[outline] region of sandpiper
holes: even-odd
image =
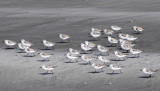
[[[90,48],[90,46],[83,43],[81,43],[81,49],[86,52],[87,51],[91,50],[92,48],[91,46]],[[89,52],[93,53],[91,51]]]
[[[21,51],[18,53],[24,52],[24,50],[28,47],[22,44],[23,43],[18,43],[18,46]]]
[[[138,58],[139,56],[139,55],[142,51],[138,49],[132,49],[134,48],[130,49],[130,53],[135,54],[133,55],[137,55]]]
[[[111,73],[114,73],[114,71],[118,71],[119,69],[120,73],[122,73],[121,69],[123,69],[121,68],[125,66],[120,66],[122,67],[118,66],[115,65],[111,64],[110,64],[110,68],[111,68],[113,72]]]
[[[144,29],[141,27],[137,26],[133,26],[133,30],[134,29],[136,33],[141,33]]]
[[[93,67],[97,70],[95,70],[96,73],[98,69],[101,69],[101,72],[103,72],[102,68],[105,66],[101,64],[97,64],[93,63],[92,66]]]
[[[36,55],[34,53],[37,51],[31,48],[27,47],[26,46],[25,51],[27,54],[26,56],[30,55],[28,54],[33,54],[34,57]]]
[[[69,59],[69,63],[70,62],[74,60],[76,60],[76,62],[78,62],[77,59],[80,57],[78,55],[72,54],[69,52],[64,55]],[[63,58],[63,60],[64,60],[64,59]]]
[[[119,26],[114,26],[116,25],[112,26],[111,25],[111,29],[117,32],[117,31],[121,32],[119,31],[123,28]]]
[[[119,33],[119,38],[123,39],[127,39],[128,35],[129,34]]]
[[[86,41],[85,40],[85,44],[91,47],[92,48],[96,47],[96,44],[92,42]]]
[[[120,59],[120,58],[124,58],[123,59],[125,62],[125,57],[128,56],[118,51],[114,51],[115,55]]]
[[[113,35],[114,31],[113,31],[110,29],[104,29],[103,31],[105,34],[110,36]]]
[[[94,38],[96,39],[97,38],[101,39],[99,37],[101,36],[101,32],[90,32],[90,35]]]
[[[43,66],[39,67],[47,71],[46,73],[48,73],[48,70],[49,72],[50,70],[53,75],[53,71],[52,70],[56,68],[57,66],[45,65],[41,65]]]
[[[108,68],[109,64],[108,63],[110,62],[109,58],[105,56],[98,56],[98,59],[104,63],[104,66],[105,64]],[[107,63],[107,64],[106,65],[106,63]]]
[[[99,44],[97,46],[97,49],[102,53],[99,55],[104,55],[102,54],[106,52],[110,50],[108,48],[103,46]],[[107,55],[109,56],[109,52]]]
[[[112,47],[113,45],[113,44],[117,44],[118,42],[118,40],[114,38],[113,38],[110,36],[108,36],[108,40],[111,44]],[[117,45],[115,45],[115,46],[116,46]]]
[[[149,75],[149,77],[152,77],[150,76],[158,71],[159,70],[155,70],[144,68],[143,68],[139,71],[144,71],[142,72]]]
[[[16,48],[16,42],[11,40],[4,40],[5,45],[7,45],[7,48],[5,49],[13,47]]]
[[[122,49],[127,51],[128,54],[129,50],[133,49],[132,48],[132,45],[130,44],[122,44],[120,45]]]
[[[71,41],[69,40],[71,36],[66,34],[59,34],[59,36],[63,43],[66,39],[69,43]]]
[[[128,35],[127,38],[128,41],[134,41],[139,37],[131,36],[133,35]]]
[[[74,54],[79,55],[80,53],[80,51],[72,48],[69,48],[69,52],[72,54]]]
[[[102,30],[95,28],[91,28],[91,32],[101,32]]]
[[[46,49],[50,48],[54,49],[54,47],[56,43],[45,40],[42,41],[44,45],[46,48]]]
[[[81,55],[81,59],[89,63],[90,64],[92,63],[90,61],[94,59],[94,57],[83,54]]]
[[[49,58],[55,54],[48,54],[44,52],[40,52],[39,55],[43,58],[45,59],[43,60],[48,60],[49,62]]]
[[[26,40],[22,39],[21,38],[21,43],[26,46],[29,47],[31,47],[33,44],[30,42]]]

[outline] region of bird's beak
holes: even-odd
[[[39,69],[41,68],[43,67],[39,67]]]
[[[142,70],[143,69],[139,70],[142,71]]]

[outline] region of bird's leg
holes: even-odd
[[[70,41],[71,40],[67,39],[68,43],[70,43]]]
[[[125,61],[125,58],[123,58],[123,61]]]
[[[109,53],[107,51],[107,56],[109,56]]]
[[[53,71],[51,70],[52,75],[53,75]]]
[[[113,75],[114,71],[113,69],[112,73]]]
[[[121,75],[122,73],[122,71],[120,70]]]
[[[151,74],[148,76],[151,77]]]
[[[104,72],[102,68],[101,67],[101,72]]]
[[[76,61],[77,62],[78,62],[77,58]]]
[[[95,69],[95,74],[97,72]]]
[[[54,46],[52,46],[52,49],[55,50]]]
[[[14,46],[15,49],[18,49],[16,48],[18,47]]]
[[[48,69],[47,72],[45,73],[48,73]]]
[[[71,62],[71,59],[68,61]]]

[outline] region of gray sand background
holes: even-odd
[[[139,71],[143,67],[155,69],[159,69],[160,49],[159,45],[160,33],[159,27],[160,21],[160,1],[158,0],[150,1],[152,0],[66,0],[0,0],[0,44],[1,48],[0,61],[0,91],[68,91],[130,91],[160,91],[160,72],[156,73],[153,78],[147,78],[143,73]],[[143,54],[141,54],[140,58],[130,58],[125,61],[117,62],[112,62],[120,65],[124,65],[123,74],[117,74],[111,75],[110,72],[112,72],[109,68],[105,68],[103,73],[92,73],[95,69],[88,65],[80,65],[81,63],[85,63],[81,59],[79,63],[65,63],[59,60],[63,58],[64,53],[66,53],[68,48],[70,47],[81,50],[79,46],[82,41],[93,39],[87,36],[91,27],[100,28],[98,29],[110,28],[111,25],[118,25],[123,27],[122,33],[128,33],[134,35],[138,37],[136,48],[143,50]],[[23,57],[24,53],[15,53],[19,50],[4,50],[5,46],[2,42],[5,39],[9,39],[14,40],[18,42],[23,38],[29,41],[33,42],[34,46],[31,48],[35,48],[38,52],[42,51],[43,46],[41,42],[43,38],[44,39],[56,42],[60,41],[57,36],[59,33],[63,33],[68,34],[72,36],[70,44],[66,43],[57,43],[54,51],[47,50],[46,52],[52,53],[56,54],[50,58],[50,61],[45,62],[41,62],[41,56],[31,57]],[[49,74],[43,74],[44,70],[39,70],[39,67],[43,64],[59,65],[55,70],[53,75]],[[131,27],[135,25],[144,27],[145,31],[139,35],[134,34],[133,28]],[[95,43],[104,45],[108,45],[107,38],[102,38],[101,41],[94,41]],[[112,50],[110,58],[116,58],[113,54]],[[98,53],[97,50],[93,54]],[[129,22],[133,20],[135,22]]]

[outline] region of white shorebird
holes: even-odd
[[[69,59],[69,63],[70,62],[74,60],[76,60],[76,62],[78,62],[77,59],[80,57],[78,55],[72,54],[69,52],[64,55]],[[64,59],[63,58],[63,60],[64,60]]]
[[[137,26],[133,26],[133,30],[134,29],[136,33],[141,33],[144,29],[141,27]]]
[[[111,68],[113,72],[111,73],[114,73],[114,71],[118,71],[119,69],[120,73],[122,73],[121,69],[123,69],[121,68],[125,66],[120,66],[122,67],[118,66],[115,65],[111,64],[110,64],[110,68]]]
[[[79,55],[80,53],[80,51],[72,48],[69,48],[69,52],[72,54],[74,54]]]
[[[42,52],[38,54],[43,58],[45,59],[43,60],[48,60],[49,62],[49,58],[54,55],[52,54],[48,54],[44,52]]]
[[[91,28],[91,32],[101,32],[102,30],[95,28]]]
[[[135,54],[133,55],[137,55],[138,58],[139,56],[139,55],[142,51],[138,49],[133,49],[133,47],[130,51],[130,53]]]
[[[119,38],[123,39],[127,39],[128,35],[129,34],[119,33]]]
[[[127,51],[128,54],[129,50],[133,49],[132,48],[132,44],[122,44],[120,45],[122,49]]]
[[[92,42],[86,41],[85,40],[85,44],[91,47],[92,48],[96,47],[96,44]]]
[[[41,68],[46,71],[48,71],[45,73],[48,73],[49,70],[53,75],[53,71],[51,71],[57,67],[57,66],[45,65],[43,65],[39,68]]]
[[[90,64],[91,64],[90,60],[91,62],[94,58],[94,57],[82,54],[81,57],[81,59],[89,63]]]
[[[69,43],[71,41],[69,40],[71,36],[66,34],[59,34],[59,37],[62,41],[63,43],[66,39]]]
[[[97,49],[102,53],[99,55],[103,55],[103,53],[105,53],[110,50],[106,47],[102,46],[99,44],[97,46]],[[107,55],[109,56],[109,52]]]
[[[97,64],[93,63],[92,66],[93,67],[97,70],[95,70],[96,73],[98,69],[101,69],[101,72],[103,72],[102,68],[105,66],[101,64]]]
[[[44,45],[46,48],[46,49],[50,48],[54,49],[54,47],[56,43],[45,40],[42,41]]]
[[[20,52],[20,53],[24,51],[24,50],[28,47],[22,44],[23,43],[18,43],[18,46],[21,51]]]
[[[111,60],[107,58],[109,57],[103,56],[98,56],[98,59],[104,63],[104,65],[109,66],[109,64],[108,64],[110,61]],[[106,65],[106,63],[107,63],[107,64]]]
[[[29,47],[31,47],[33,44],[30,42],[26,40],[22,39],[21,38],[21,43],[26,46]]]
[[[128,44],[132,46],[133,47],[136,45],[131,43],[133,42],[127,40],[121,39],[119,39],[119,41],[121,45]]]
[[[144,68],[143,68],[139,71],[144,71],[142,72],[149,75],[149,77],[152,77],[150,76],[158,71],[159,70],[155,70]]]
[[[117,31],[121,32],[119,31],[123,28],[119,26],[111,26],[111,29],[117,32]]]
[[[7,45],[7,48],[5,49],[13,47],[16,48],[16,42],[11,40],[4,40],[5,45]]]
[[[27,47],[26,46],[25,51],[27,54],[26,56],[30,55],[28,54],[33,54],[34,57],[36,55],[34,53],[37,51],[31,48]]]
[[[81,43],[81,49],[86,52],[86,51],[90,51],[92,53],[90,50],[93,48],[91,47],[90,46],[83,43]]]
[[[127,38],[128,41],[134,41],[139,37],[131,36],[133,35],[128,35]]]
[[[113,31],[110,29],[104,29],[103,31],[105,34],[110,36],[113,35],[114,31]]]
[[[125,62],[125,57],[128,56],[118,51],[114,51],[115,55],[120,59],[120,58],[124,58],[123,59]]]
[[[92,32],[91,30],[90,34],[94,39],[95,37],[95,39],[100,37],[101,36],[101,32]]]
[[[108,36],[108,40],[111,44],[112,47],[113,45],[113,44],[117,44],[118,42],[118,40],[114,38],[113,38],[110,36]],[[115,46],[116,46],[117,45],[115,45]]]

